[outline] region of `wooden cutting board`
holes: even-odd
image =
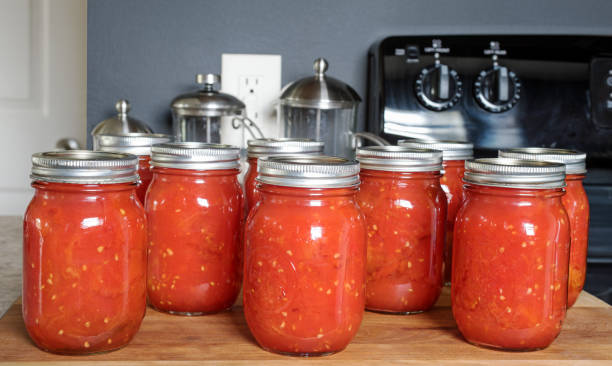
[[[164,314],[148,309],[140,330],[131,343],[121,350],[104,354],[85,356],[60,356],[47,353],[36,348],[28,338],[22,320],[19,300],[15,303],[0,321],[0,363],[13,364],[24,362],[34,365],[75,365],[92,363],[112,365],[136,365],[151,364],[154,360],[159,365],[280,365],[303,364],[350,365],[449,364],[453,363],[485,365],[495,364],[556,365],[575,365],[577,360],[591,360],[580,364],[612,364],[612,307],[586,293],[582,293],[576,305],[569,310],[561,334],[551,346],[544,350],[533,352],[502,352],[476,347],[465,342],[456,328],[450,309],[449,292],[446,288],[435,308],[429,312],[407,316],[389,315],[367,312],[358,334],[346,350],[335,355],[306,359],[275,355],[259,348],[250,334],[243,315],[241,306],[237,306],[231,311],[200,317],[183,317]]]

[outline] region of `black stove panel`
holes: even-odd
[[[373,46],[369,54],[368,120],[367,129],[393,142],[405,137],[428,137],[471,141],[475,143],[477,157],[496,156],[498,148],[532,146],[570,148],[587,152],[587,176],[585,184],[591,207],[588,264],[586,289],[612,304],[612,154],[612,37],[586,36],[540,36],[536,35],[494,36],[469,36],[406,36],[388,37]]]
[[[427,136],[451,139],[470,140],[479,148],[486,150],[508,147],[527,146],[567,147],[585,151],[593,158],[612,159],[612,37],[562,36],[446,36],[442,37],[389,37],[374,46],[370,53],[370,84],[368,100],[368,129],[392,141],[405,137]]]

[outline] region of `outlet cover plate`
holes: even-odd
[[[277,122],[275,105],[280,95],[281,85],[281,68],[282,62],[281,55],[247,54],[222,54],[221,92],[233,95],[245,103],[247,116],[253,120],[261,129],[265,137],[279,137],[279,129]],[[246,148],[246,141],[253,137],[243,128],[235,130],[230,126],[223,125],[221,131],[223,143],[227,143]]]

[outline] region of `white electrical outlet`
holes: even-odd
[[[245,104],[247,116],[259,126],[265,137],[279,137],[275,106],[281,90],[281,55],[233,54],[222,54],[221,91],[235,96]],[[221,132],[223,142],[246,148],[246,141],[253,137],[243,128],[235,130],[232,126],[222,125]]]

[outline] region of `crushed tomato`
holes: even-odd
[[[355,188],[314,189],[282,187],[265,184],[260,184],[261,201],[249,214],[246,230],[245,275],[243,291],[245,316],[249,327],[257,342],[265,349],[279,353],[298,355],[316,355],[337,352],[345,348],[358,330],[364,311],[365,267],[366,251],[364,219],[355,200]]]
[[[458,213],[454,231],[452,299],[452,308],[459,330],[468,341],[480,345],[511,350],[529,350],[547,347],[558,335],[566,312],[569,254],[570,239],[568,217],[561,201],[562,189],[531,189],[503,188],[466,184],[466,198]]]
[[[567,185],[565,194],[562,199],[565,208],[568,214],[571,230],[570,264],[569,275],[568,302],[568,307],[571,307],[576,301],[585,284],[588,236],[589,216],[589,203],[582,182],[584,175],[567,175],[566,180]]]
[[[189,170],[153,167],[153,178],[146,199],[146,209],[149,226],[148,248],[149,256],[147,284],[149,302],[155,309],[178,314],[194,315],[216,312],[232,307],[240,290],[242,272],[241,227],[243,219],[243,200],[242,191],[237,179],[238,170]]]
[[[77,184],[34,182],[35,194],[26,212],[24,220],[23,273],[23,315],[27,331],[37,346],[50,352],[66,354],[81,354],[107,351],[119,348],[128,343],[138,330],[145,312],[146,302],[146,224],[144,211],[135,193],[134,184],[83,185]]]
[[[444,245],[444,227],[446,219],[446,197],[440,186],[438,172],[406,173],[381,171],[362,169],[360,190],[357,195],[358,202],[366,218],[368,239],[367,258],[366,309],[386,312],[411,313],[425,311],[432,307],[439,297],[443,283],[442,272]]]
[[[454,225],[457,212],[463,200],[464,196],[463,184],[462,180],[465,170],[465,160],[445,160],[443,163],[444,173],[440,180],[441,186],[447,197],[447,214],[445,232],[444,272],[444,279],[446,284],[450,284],[452,271],[452,250]]]

